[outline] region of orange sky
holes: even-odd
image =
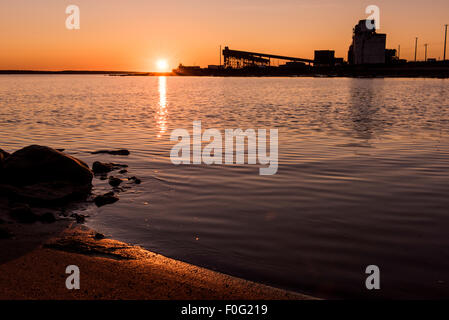
[[[314,49],[335,49],[337,55],[346,59],[348,47],[351,41],[352,29],[357,21],[366,17],[365,8],[373,3],[381,8],[381,28],[379,32],[387,33],[387,47],[396,48],[401,43],[401,58],[412,59],[414,52],[414,38],[419,36],[419,49],[418,58],[424,59],[424,43],[428,43],[428,57],[443,57],[444,24],[449,22],[449,0],[420,1],[416,0],[405,1],[317,0],[312,1],[298,0],[177,0],[154,1],[150,0],[73,0],[68,1],[54,0],[2,0],[0,4],[0,69],[73,70],[112,70],[151,71],[156,70],[156,60],[165,58],[172,69],[181,62],[187,65],[195,64],[205,66],[218,63],[219,45],[228,45],[231,49],[263,52],[308,58],[313,58]],[[80,7],[81,30],[68,30],[65,26],[66,17],[65,8],[72,3]]]

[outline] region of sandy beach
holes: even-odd
[[[8,228],[16,235],[12,238],[0,240],[1,257],[0,274],[0,299],[40,299],[47,300],[88,299],[152,299],[156,300],[175,299],[205,299],[209,300],[222,299],[254,299],[275,300],[313,299],[312,297],[282,290],[226,275],[162,256],[139,247],[109,239],[96,239],[94,231],[74,222],[60,221],[50,225],[38,223],[31,225],[8,224]],[[80,290],[68,290],[65,285],[65,281],[68,276],[65,272],[67,265],[77,265],[80,270]]]

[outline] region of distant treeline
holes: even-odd
[[[72,70],[55,71],[39,70],[0,70],[0,74],[57,74],[90,75],[100,75],[123,76],[163,76],[172,75],[172,72],[159,73],[161,72],[145,72],[123,71],[106,71]]]
[[[173,72],[145,72],[123,71],[79,71],[75,70],[53,71],[27,70],[0,70],[0,74],[51,74],[96,75],[121,76],[208,76],[231,77],[271,77],[294,76],[355,77],[418,77],[449,78],[449,60],[444,61],[414,62],[383,64],[359,65],[350,65],[346,64],[335,66],[318,66],[274,67],[248,67],[239,69],[209,68],[203,68],[187,69],[182,71],[176,70]]]

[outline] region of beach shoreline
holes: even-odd
[[[0,204],[0,300],[18,299],[69,300],[75,299],[90,300],[102,299],[165,300],[202,300],[295,299],[307,299],[311,297],[266,286],[213,271],[176,260],[148,251],[143,248],[110,239],[83,225],[86,216],[73,212],[72,205],[94,203],[97,207],[114,203],[120,199],[114,194],[124,190],[118,187],[124,180],[109,175],[110,192],[94,197],[91,191],[93,176],[106,179],[108,173],[128,166],[122,164],[94,162],[91,170],[87,164],[58,150],[41,146],[33,145],[10,154],[0,149],[2,158],[0,164],[2,178]],[[70,269],[79,270],[80,288],[71,288],[65,282],[71,275]],[[129,155],[129,150],[99,150],[91,154],[106,153],[116,155]],[[134,176],[127,179],[131,185],[140,184],[140,179]]]
[[[304,300],[315,299],[313,297],[268,286],[227,275],[166,257],[129,244],[106,238],[101,239],[95,231],[84,226],[67,220],[48,225],[25,225],[13,224],[10,228],[21,237],[0,240],[1,253],[0,276],[0,300],[172,300]],[[68,265],[77,265],[80,271],[80,290],[67,290],[65,283],[68,276],[65,272]],[[16,256],[11,256],[12,243],[23,250]],[[37,244],[38,239],[42,242]]]

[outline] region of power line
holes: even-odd
[[[427,61],[427,50],[428,44],[426,44],[428,43],[424,44],[425,50],[425,60],[423,61]]]

